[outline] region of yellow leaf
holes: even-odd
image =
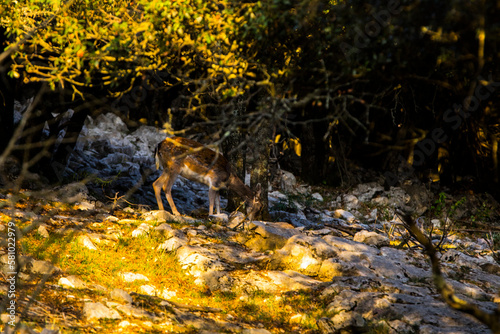
[[[294,143],[292,144],[295,154],[300,157],[301,155],[301,145],[298,139],[290,139],[291,143]]]
[[[278,134],[275,138],[275,143],[278,143],[280,139],[281,135],[282,134]]]

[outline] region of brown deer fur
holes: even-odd
[[[169,137],[158,144],[155,155],[156,163],[156,168],[163,167],[163,172],[159,178],[153,183],[156,199],[160,210],[165,210],[161,198],[161,188],[165,192],[167,200],[171,208],[174,215],[180,215],[174,203],[171,193],[171,189],[178,175],[180,175],[190,180],[204,184],[209,187],[209,215],[213,215],[213,208],[215,203],[217,214],[220,214],[220,200],[219,189],[229,189],[244,199],[247,207],[247,216],[251,219],[260,211],[262,205],[259,199],[260,193],[260,184],[257,185],[255,193],[242,182],[234,172],[230,164],[224,156],[212,150],[193,140],[180,137]]]

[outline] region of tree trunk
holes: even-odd
[[[231,164],[235,172],[240,179],[245,183],[246,165],[246,145],[242,145],[244,137],[239,128],[229,128],[230,134],[222,144],[222,148],[223,154]],[[241,199],[235,194],[226,190],[224,194],[228,200],[226,210],[230,212],[237,210],[241,203]],[[244,96],[237,97],[237,100],[234,109],[232,113],[234,118],[237,119],[246,113],[247,106]]]
[[[228,137],[222,144],[222,150],[224,155],[228,160],[231,164],[235,172],[240,179],[244,182],[245,178],[246,156],[246,150],[242,148],[238,148],[243,141],[243,135],[238,131],[233,131]],[[240,203],[239,197],[234,194],[226,191],[226,195],[228,202],[226,210],[230,212],[235,211],[239,207]]]
[[[263,206],[260,216],[254,217],[257,219],[269,220],[268,201],[269,168],[269,162],[271,130],[268,126],[262,126],[253,134],[252,147],[252,154],[254,158],[251,174],[251,188],[255,190],[255,186],[259,183],[261,184],[261,199]]]

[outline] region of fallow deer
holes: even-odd
[[[171,193],[171,189],[178,175],[180,175],[192,181],[208,185],[209,189],[208,195],[209,199],[209,215],[213,215],[213,208],[215,203],[217,214],[220,214],[220,200],[219,189],[228,189],[234,192],[245,200],[247,213],[247,217],[251,220],[263,208],[260,199],[261,186],[258,184],[254,193],[234,172],[230,164],[223,155],[212,150],[193,140],[181,137],[168,137],[160,143],[159,143],[155,151],[156,168],[163,167],[163,172],[153,184],[156,198],[160,210],[165,210],[161,198],[161,189],[164,190],[168,202],[174,215],[180,215],[174,203]]]

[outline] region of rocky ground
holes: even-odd
[[[293,175],[285,172],[269,196],[272,221],[242,221],[242,215],[175,217],[164,211],[156,211],[151,183],[158,174],[150,174],[153,148],[164,136],[153,128],[143,127],[131,134],[117,117],[110,114],[88,122],[65,176],[86,176],[97,173],[100,177],[85,184],[80,182],[43,192],[3,193],[0,200],[0,230],[6,230],[11,220],[23,228],[22,250],[18,260],[22,268],[19,283],[28,293],[19,292],[24,331],[45,333],[102,332],[277,333],[490,333],[487,328],[469,316],[451,309],[444,303],[434,287],[429,262],[421,248],[410,240],[395,209],[413,212],[422,230],[429,234],[440,248],[440,258],[444,275],[459,297],[491,312],[500,306],[500,282],[498,209],[491,198],[477,195],[472,200],[433,195],[425,186],[414,183],[386,190],[378,183],[361,184],[350,190],[333,194],[327,190],[298,184]],[[208,205],[207,188],[180,179],[174,187],[173,195],[180,212],[190,213]],[[120,196],[133,187],[139,190],[126,202],[118,203]],[[3,276],[7,275],[8,255],[2,254]],[[132,261],[149,263],[149,266],[127,266]],[[2,299],[6,296],[8,285],[2,285]],[[2,322],[8,322],[8,314],[3,313]],[[56,243],[64,252],[51,249]],[[2,251],[6,241],[2,233]],[[176,272],[166,272],[165,265]]]

